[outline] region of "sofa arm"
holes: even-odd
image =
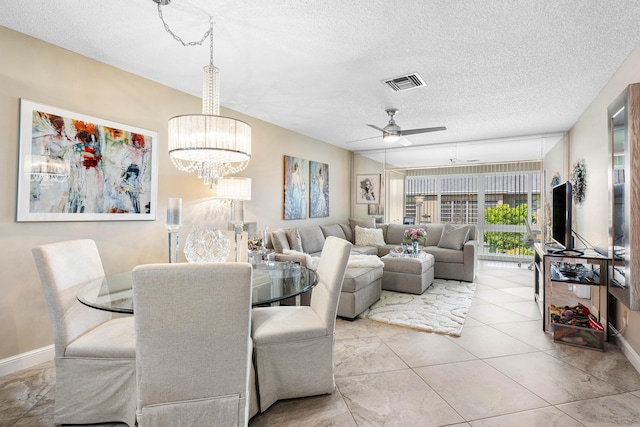
[[[292,262],[297,263],[307,268],[307,257],[302,254],[297,254],[289,253],[285,254],[279,253],[275,253],[275,261],[282,262]]]
[[[476,275],[477,269],[477,262],[478,240],[469,240],[464,244],[463,249],[464,274],[463,281],[473,282]]]

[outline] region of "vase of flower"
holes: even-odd
[[[411,244],[411,254],[416,255],[419,253],[419,245],[420,241],[425,241],[427,234],[425,230],[421,228],[411,228],[404,231],[404,241]]]

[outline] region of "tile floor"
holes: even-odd
[[[514,264],[481,262],[476,293],[461,336],[457,338],[396,327],[366,320],[347,321],[338,320],[336,328],[335,367],[337,390],[333,394],[278,402],[267,411],[251,419],[250,426],[492,426],[640,426],[640,376],[616,347],[608,342],[605,353],[553,343],[550,337],[542,332],[540,315],[533,301],[533,272]],[[51,362],[0,378],[0,426],[48,426],[52,424],[55,373]]]

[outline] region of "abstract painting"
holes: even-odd
[[[22,99],[20,115],[20,163],[19,167],[17,221],[77,221],[152,220],[156,219],[157,199],[157,133],[72,112]]]
[[[380,204],[380,174],[368,174],[366,175],[357,175],[356,180],[356,203],[361,204]]]
[[[308,161],[300,158],[285,155],[284,158],[284,220],[299,219],[306,219],[308,212]]]
[[[310,214],[310,218],[314,218],[329,217],[329,169],[328,164],[311,161],[309,163],[309,174],[310,194],[309,198]]]

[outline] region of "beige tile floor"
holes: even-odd
[[[540,315],[533,301],[533,272],[514,264],[481,262],[476,293],[460,338],[401,328],[360,319],[353,322],[338,320],[336,328],[335,363],[337,390],[333,394],[278,402],[267,411],[251,419],[250,426],[492,426],[640,426],[640,375],[614,345],[608,343],[605,353],[553,343],[550,337],[542,332]],[[0,378],[0,426],[48,426],[52,424],[55,373],[51,362]]]

